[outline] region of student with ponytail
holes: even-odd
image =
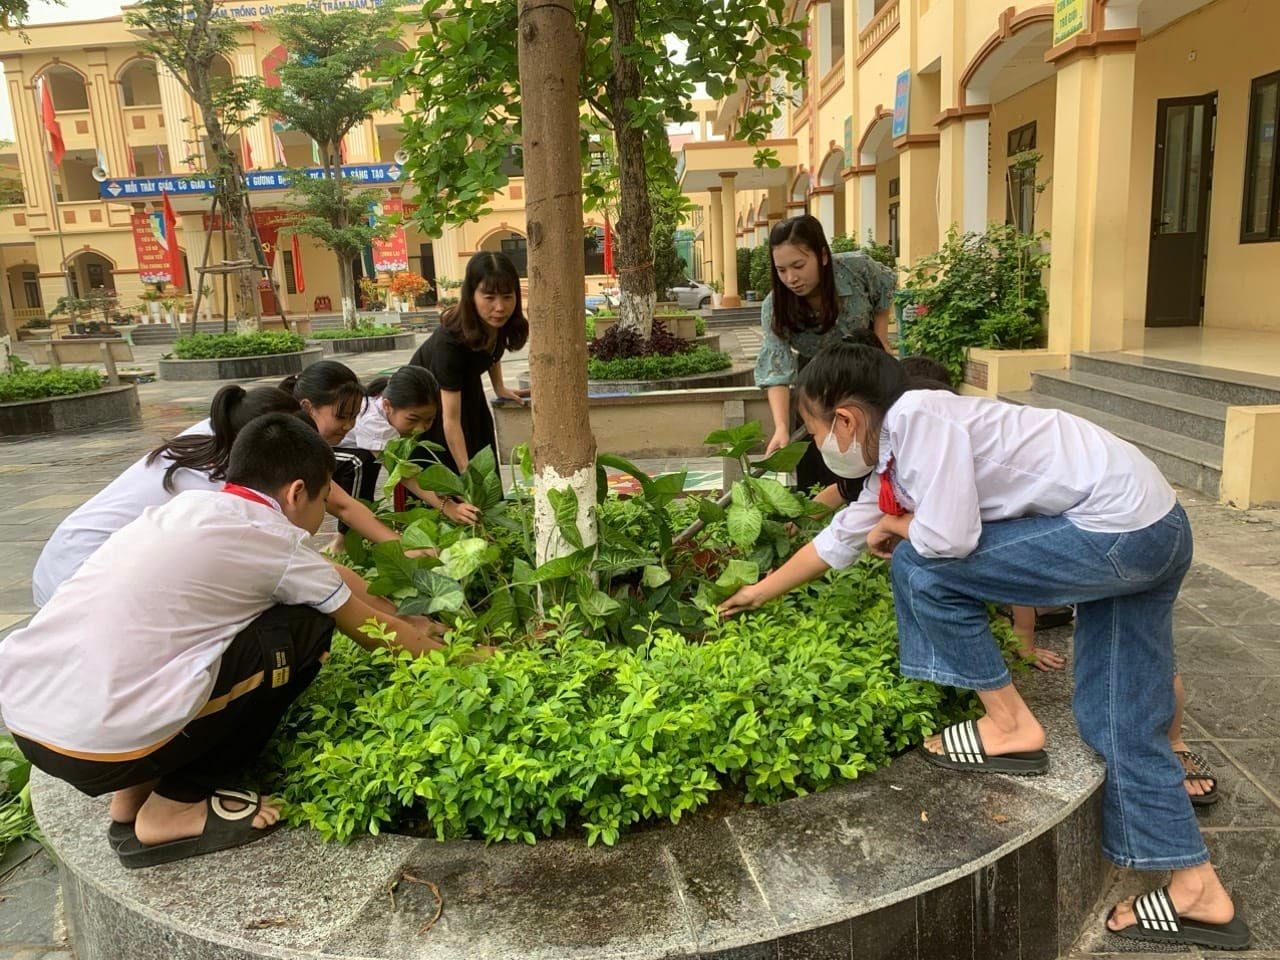
[[[41,552],[32,576],[33,596],[38,608],[46,604],[60,584],[72,576],[89,556],[115,532],[138,517],[148,507],[161,505],[186,490],[219,490],[222,486],[232,446],[241,429],[255,418],[271,413],[298,414],[300,405],[290,394],[273,387],[258,387],[247,390],[237,384],[222,387],[213,398],[209,417],[164,443],[136,463],[60,523]]]
[[[906,676],[975,691],[985,710],[980,720],[959,723],[926,740],[919,753],[927,762],[960,774],[1038,774],[1049,768],[1044,729],[1017,691],[989,625],[987,602],[1030,606],[1076,604],[1074,712],[1082,737],[1107,763],[1102,812],[1102,853],[1122,868],[1172,872],[1168,886],[1116,906],[1106,924],[1116,935],[1239,950],[1249,945],[1249,931],[1211,865],[1167,731],[1175,713],[1172,609],[1192,557],[1192,529],[1167,480],[1136,448],[1093,424],[1066,413],[934,390],[913,390],[898,360],[869,347],[840,345],[820,353],[798,377],[799,411],[829,467],[838,475],[868,477],[859,499],[839,512],[820,535],[759,584],[744,587],[720,607],[725,614],[755,609],[786,591],[855,561],[863,548],[891,560],[891,579],[898,624],[901,672]]]

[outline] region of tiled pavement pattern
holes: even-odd
[[[1189,693],[1187,738],[1221,773],[1223,801],[1200,816],[1216,861],[1254,929],[1254,948],[1240,958],[1280,960],[1280,700],[1280,511],[1232,512],[1185,495],[1196,531],[1198,560],[1185,585],[1176,618],[1178,656]],[[143,426],[137,428],[0,443],[0,637],[26,621],[32,612],[29,575],[42,544],[60,520],[155,443],[205,416],[215,385],[150,383],[142,386]],[[56,870],[37,845],[11,850],[0,864],[0,960],[68,960],[71,956],[60,917]],[[1169,951],[1133,946],[1106,935],[1096,923],[1084,931],[1071,960],[1110,956],[1157,956]],[[344,360],[363,377],[397,366],[407,355],[369,354]],[[726,349],[747,360],[758,343],[758,331],[727,332]],[[1118,875],[1115,896],[1148,884],[1145,877]],[[507,360],[511,383],[527,364],[519,354]],[[144,367],[161,353],[159,348],[137,350]],[[717,469],[712,460],[687,465],[698,471]],[[1215,957],[1211,952],[1181,950],[1186,957]],[[671,469],[677,464],[653,464],[656,469]]]

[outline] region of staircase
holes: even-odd
[[[714,308],[699,312],[706,318],[708,329],[713,330],[747,326],[759,326],[761,319],[761,302],[751,302],[738,307],[728,308]]]
[[[1230,405],[1280,404],[1280,379],[1115,352],[1072,355],[1069,369],[1036,371],[1032,375],[1032,390],[1001,395],[1001,399],[1020,404],[1060,409],[1087,419],[1135,445],[1156,464],[1170,481],[1217,498],[1221,479],[1226,412]]]

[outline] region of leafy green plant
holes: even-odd
[[[745,285],[749,282],[751,276],[752,254],[752,249],[745,247],[736,247],[736,261],[739,290],[745,289]]]
[[[371,656],[339,636],[327,667],[287,717],[269,755],[269,776],[290,820],[338,840],[389,829],[451,837],[526,841],[569,831],[609,845],[640,821],[678,821],[727,787],[749,802],[771,802],[813,791],[877,768],[943,724],[973,714],[970,695],[903,678],[898,671],[896,626],[886,564],[871,557],[778,599],[756,614],[722,622],[713,605],[785,558],[822,520],[811,502],[755,471],[788,472],[805,452],[800,442],[755,463],[749,456],[765,439],[755,423],[708,436],[721,455],[737,459],[748,476],[736,484],[726,508],[701,497],[682,498],[685,472],[652,477],[621,457],[601,454],[597,467],[598,546],[583,545],[576,524],[579,504],[571,491],[550,498],[561,536],[574,552],[536,567],[533,557],[529,452],[518,448],[511,493],[504,499],[492,454],[476,456],[461,477],[439,465],[412,462],[413,440],[391,445],[384,458],[394,481],[411,474],[425,487],[482,506],[484,539],[424,508],[386,517],[403,526],[402,541],[368,546],[349,536],[352,564],[370,570],[373,592],[393,599],[404,613],[431,613],[452,625],[450,645],[419,660],[381,650]],[[606,468],[634,476],[641,493],[625,500],[607,493]],[[489,659],[467,657],[473,643],[499,639],[503,647]],[[675,531],[699,518],[705,524],[698,542],[681,542]],[[1013,636],[1004,621],[992,622],[1008,649]],[[433,547],[438,555],[408,558],[405,549]]]
[[[703,316],[699,314],[696,319],[695,326],[695,335],[699,337],[705,336],[707,333],[707,325],[706,320]]]
[[[24,401],[95,391],[102,387],[102,376],[98,371],[91,369],[64,368],[33,370],[22,358],[10,357],[10,373],[0,374],[0,402]]]
[[[373,324],[361,324],[354,327],[317,331],[310,335],[311,339],[320,340],[336,340],[355,339],[369,337],[387,337],[396,335],[399,331],[389,326]]]
[[[830,248],[833,253],[851,252],[859,249],[859,244],[855,237],[845,234],[839,234],[830,238],[829,243]]]
[[[751,256],[750,284],[752,289],[762,299],[772,291],[772,257],[769,245],[765,242],[752,249]]]
[[[732,359],[726,354],[714,351],[705,346],[697,346],[688,351],[668,356],[648,356],[609,360],[591,359],[588,364],[588,377],[595,380],[654,380],[696,375],[726,369],[732,366]]]
[[[11,844],[29,838],[39,839],[39,832],[31,806],[29,780],[31,765],[22,754],[12,739],[12,737],[0,737],[0,858]]]
[[[916,306],[915,316],[903,326],[903,353],[927,355],[946,365],[957,383],[961,378],[966,351],[971,347],[1021,349],[1043,346],[1045,334],[1043,320],[1049,300],[1041,278],[1049,258],[1042,245],[1047,234],[1024,235],[1011,225],[992,223],[984,233],[961,233],[953,226],[939,251],[920,260],[909,271],[904,295]]]
[[[174,345],[173,353],[179,359],[208,359],[271,355],[303,351],[306,343],[300,335],[284,332],[257,332],[245,334],[199,334],[179,338]]]

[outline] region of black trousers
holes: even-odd
[[[376,488],[380,467],[380,462],[376,454],[365,448],[334,448],[336,464],[332,482],[343,489],[354,498],[366,501],[375,501]],[[339,530],[344,533],[348,528],[345,524],[339,523]]]
[[[224,655],[206,708],[175,737],[151,753],[127,760],[89,760],[68,756],[16,735],[14,740],[34,766],[93,797],[157,779],[156,794],[180,802],[195,802],[210,796],[215,788],[237,786],[236,780],[266,745],[287,709],[315,678],[330,647],[335,622],[311,607],[278,605],[263,613],[236,636]]]

